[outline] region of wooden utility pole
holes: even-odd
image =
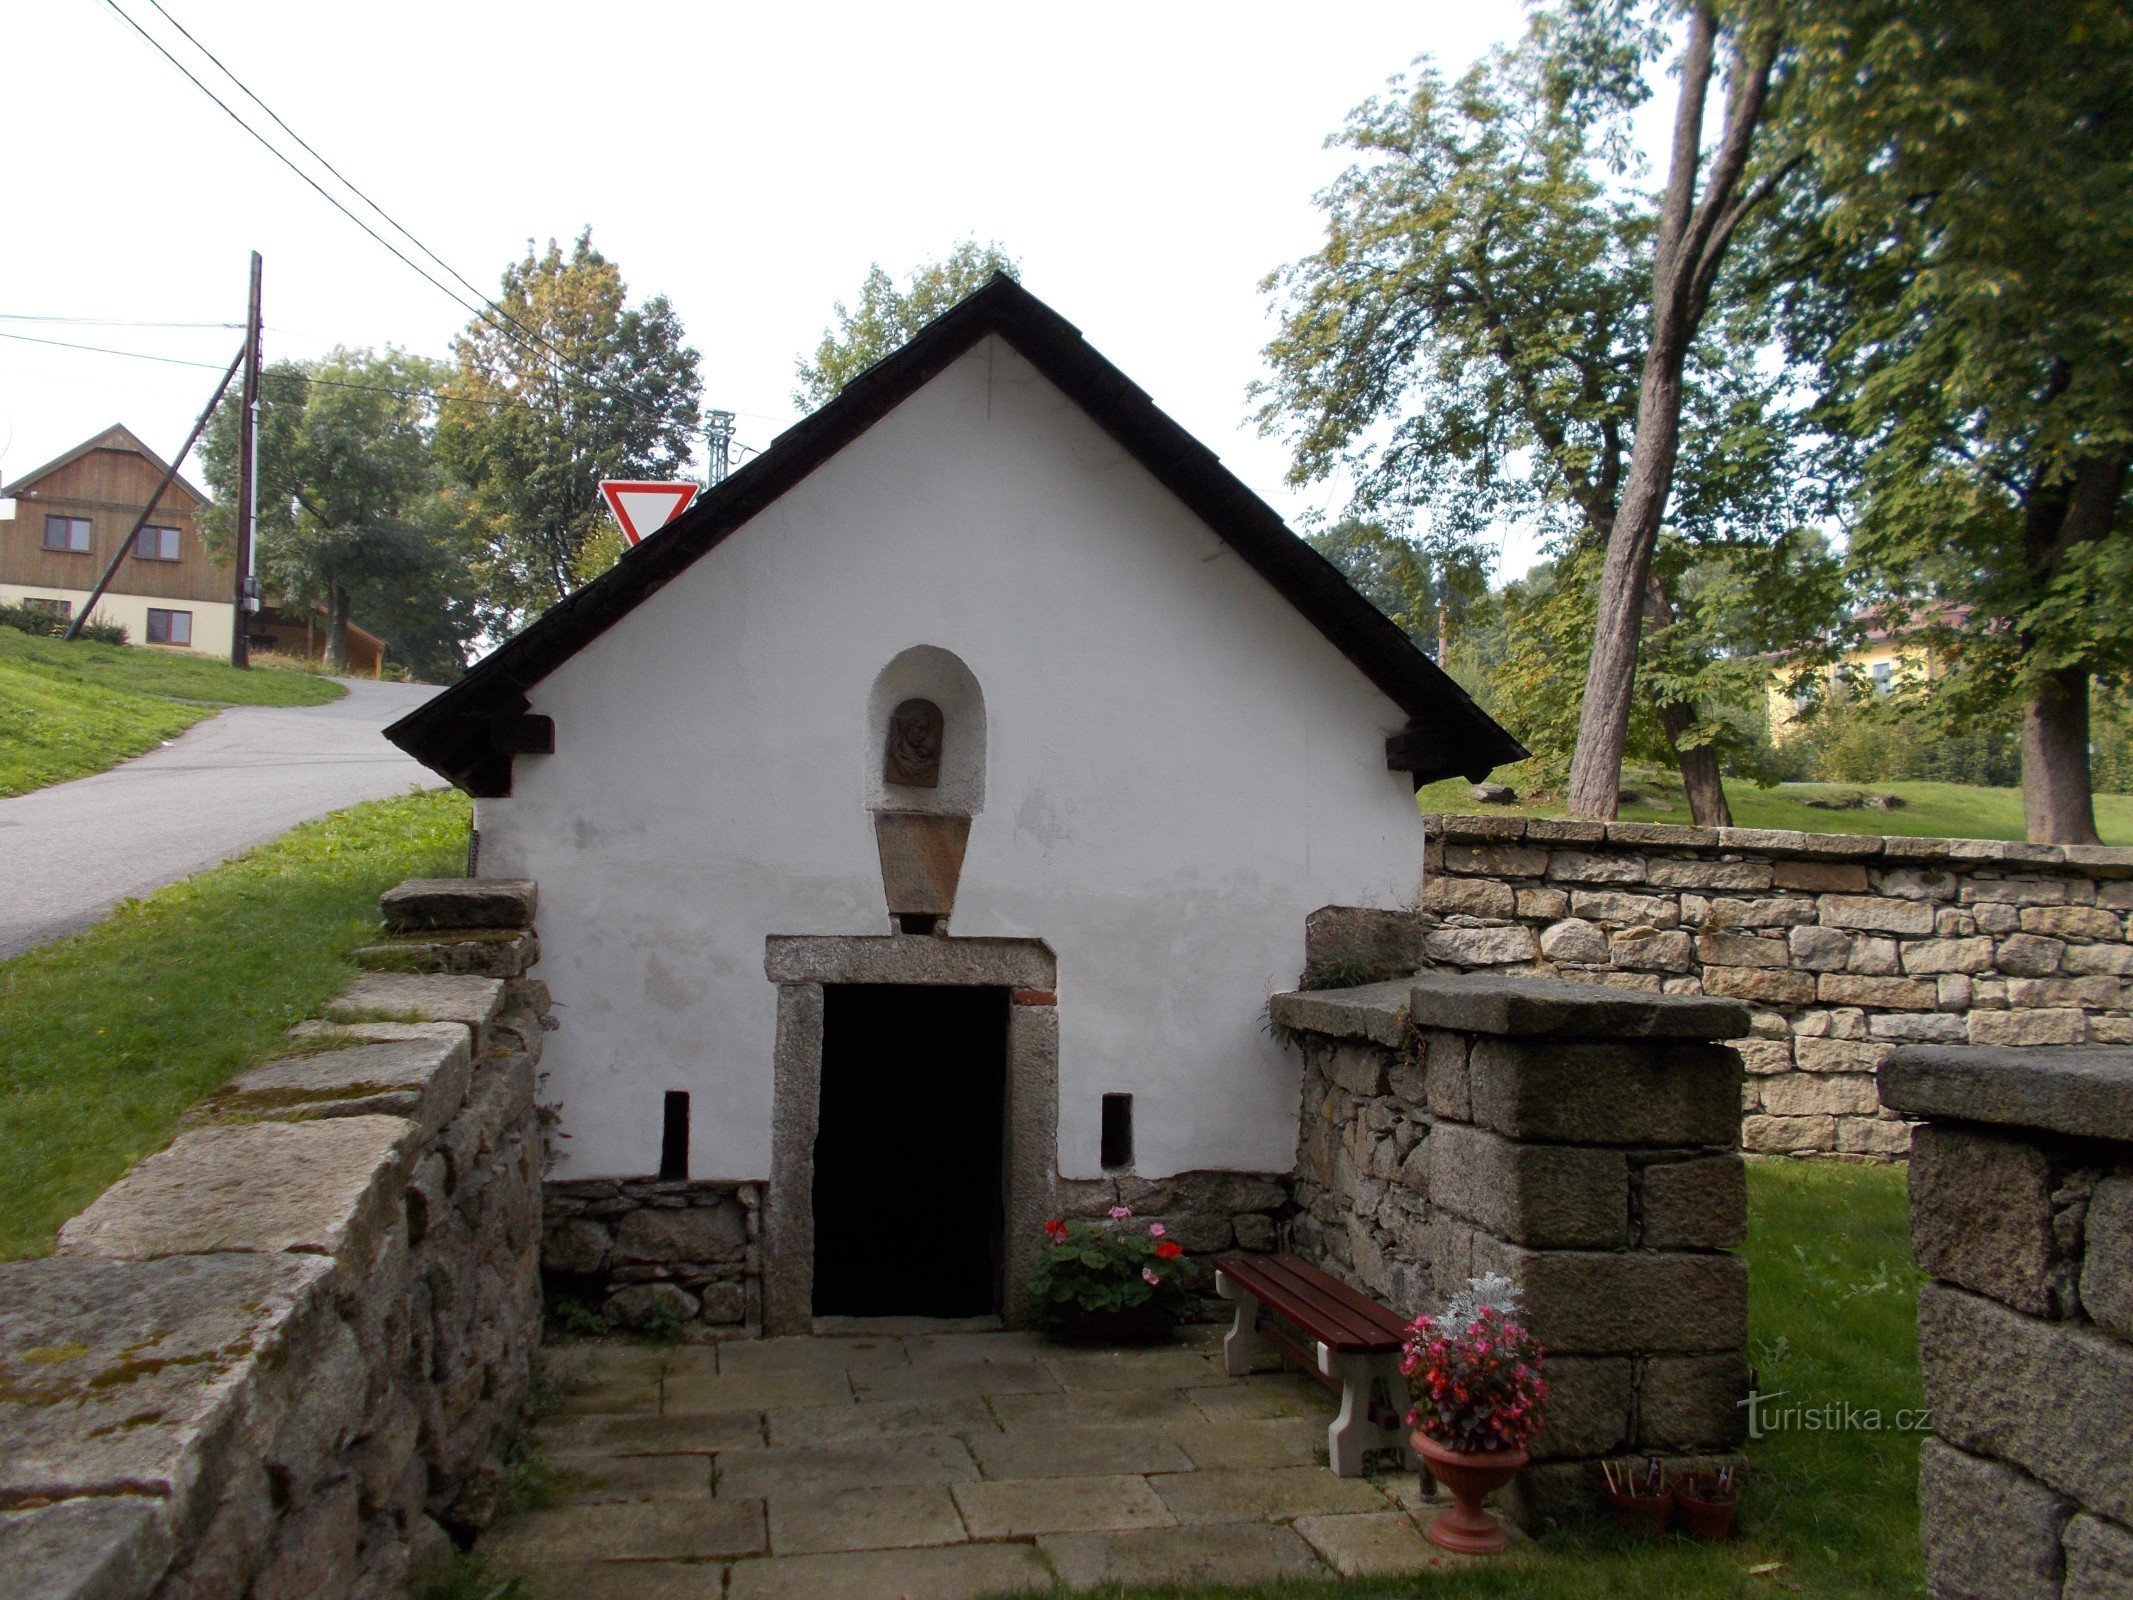
[[[238,668],[248,668],[248,624],[259,603],[253,569],[253,544],[257,505],[257,446],[261,377],[261,298],[262,258],[256,250],[251,256],[241,403],[238,500],[236,506],[236,538],[234,607],[231,664]]]

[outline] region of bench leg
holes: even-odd
[[[1219,1269],[1216,1274],[1216,1290],[1219,1297],[1236,1302],[1234,1324],[1222,1343],[1225,1371],[1232,1376],[1244,1376],[1252,1372],[1260,1341],[1257,1331],[1260,1301],[1237,1286]]]
[[[1338,1477],[1362,1476],[1366,1451],[1398,1448],[1404,1465],[1415,1466],[1419,1462],[1409,1446],[1404,1421],[1407,1399],[1406,1383],[1399,1371],[1399,1356],[1336,1355],[1321,1345],[1318,1352],[1321,1370],[1342,1384],[1342,1407],[1328,1430],[1328,1462]],[[1383,1383],[1396,1412],[1391,1426],[1381,1425],[1372,1414],[1373,1393],[1377,1383]]]

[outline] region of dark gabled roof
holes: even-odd
[[[169,471],[169,465],[123,424],[114,424],[60,456],[0,487],[0,496],[15,496],[32,487],[39,481],[97,449],[128,451],[142,456],[160,473]],[[196,503],[203,506],[210,503],[208,496],[181,474],[174,475],[173,484],[191,496]]]
[[[476,796],[509,794],[512,755],[551,749],[553,729],[529,711],[525,692],[827,461],[987,335],[999,335],[1063,392],[1283,595],[1411,720],[1406,732],[1388,741],[1388,764],[1423,783],[1458,773],[1475,779],[1528,753],[1317,552],[1058,314],[1003,274],[957,304],[693,504],[688,511],[629,551],[606,574],[564,599],[470,670],[459,682],[386,730],[389,740]]]

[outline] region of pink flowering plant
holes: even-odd
[[[1419,1316],[1408,1330],[1401,1366],[1415,1404],[1407,1423],[1446,1448],[1466,1453],[1523,1449],[1541,1428],[1548,1387],[1542,1372],[1545,1353],[1523,1325],[1517,1287],[1499,1275],[1476,1277],[1435,1316]]]
[[[1048,1243],[1029,1281],[1029,1318],[1040,1331],[1059,1331],[1090,1315],[1135,1312],[1173,1322],[1182,1320],[1189,1306],[1185,1285],[1192,1266],[1161,1222],[1139,1223],[1127,1207],[1117,1206],[1101,1222],[1050,1220],[1044,1225]]]

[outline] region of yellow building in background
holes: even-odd
[[[1859,685],[1876,696],[1889,694],[1900,686],[1922,682],[1939,675],[1942,666],[1923,638],[1925,624],[1915,620],[1893,629],[1869,615],[1862,638],[1842,654],[1836,664],[1814,669],[1815,681],[1809,691],[1796,690],[1794,673],[1774,672],[1768,692],[1768,723],[1772,742],[1782,742],[1797,733],[1802,714],[1817,695],[1846,692],[1848,685]]]

